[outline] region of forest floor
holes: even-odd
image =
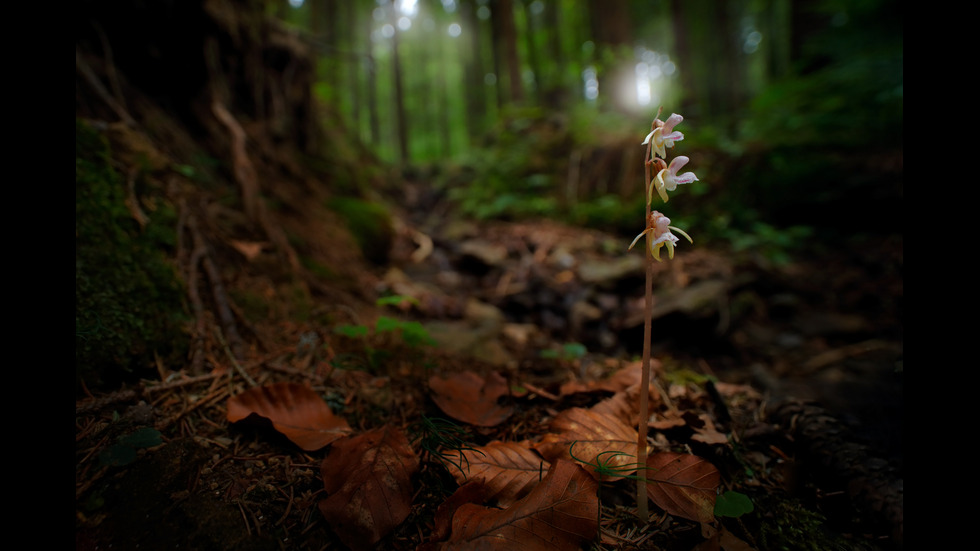
[[[159,377],[78,403],[76,415],[76,549],[389,549],[450,548],[449,529],[439,509],[461,484],[440,453],[453,457],[449,448],[432,446],[424,423],[447,420],[458,451],[499,442],[541,444],[564,412],[588,410],[624,394],[635,380],[642,335],[642,254],[626,255],[624,238],[549,222],[443,223],[412,210],[408,201],[390,264],[360,274],[391,303],[358,312],[328,303],[309,321],[249,322],[237,311],[242,330],[257,342],[240,363],[223,356],[222,342],[211,342],[213,370],[201,373],[160,366]],[[649,523],[636,519],[635,484],[627,479],[602,481],[599,532],[586,549],[901,549],[902,417],[902,239],[871,238],[828,254],[779,267],[685,244],[673,261],[657,265],[653,412],[650,435],[655,450],[673,450],[705,458],[720,470],[722,487],[750,497],[755,508],[742,516],[699,523],[652,506]],[[229,422],[231,399],[253,388],[286,382],[313,389],[350,428],[344,439],[389,427],[406,437],[415,456],[408,516],[373,544],[345,532],[350,522],[325,519],[325,459],[340,442],[307,451],[264,422]],[[493,397],[494,421],[470,424],[446,402],[476,400],[464,390],[440,391],[436,383],[463,373],[506,383]],[[239,245],[225,247],[224,273],[252,274],[227,280],[227,286],[256,288],[259,263]],[[133,458],[113,460],[125,442],[150,426],[161,433],[160,441],[132,445]],[[413,324],[388,333],[374,322],[383,316]],[[288,312],[290,303],[269,306]]]
[[[327,202],[342,188],[374,191],[375,163],[336,127],[321,141],[310,95],[283,93],[313,89],[315,70],[285,33],[266,41],[259,14],[220,3],[205,3],[206,10],[149,12],[143,3],[126,12],[113,4],[76,46],[76,119],[84,119],[111,144],[113,168],[127,184],[126,207],[140,228],[163,201],[178,211],[175,263],[193,307],[191,359],[172,364],[162,361],[137,381],[76,396],[76,550],[308,550],[547,549],[644,550],[901,549],[903,533],[903,236],[842,239],[781,266],[734,251],[726,243],[682,242],[673,261],[656,264],[652,351],[654,383],[644,390],[637,376],[643,331],[643,254],[625,250],[631,238],[543,221],[481,223],[455,220],[426,190],[397,180],[395,240],[384,263],[367,265]],[[648,390],[650,458],[678,457],[706,475],[708,482],[659,478],[668,465],[652,469],[648,518],[640,520],[628,459],[636,451],[637,397]],[[160,17],[164,32],[131,33],[148,12]],[[195,44],[221,45],[224,63],[203,60]],[[520,546],[500,544],[485,522],[522,541]],[[712,507],[734,495],[749,498],[733,507]]]

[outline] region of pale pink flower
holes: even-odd
[[[644,145],[653,142],[653,149],[657,155],[662,158],[666,158],[666,149],[674,146],[676,141],[680,141],[684,139],[683,133],[673,131],[673,128],[683,120],[682,116],[678,114],[672,114],[667,120],[648,134],[642,143]]]
[[[675,191],[677,184],[686,184],[699,180],[693,172],[688,172],[678,175],[677,172],[690,161],[687,156],[676,156],[669,164],[666,169],[661,170],[650,184],[648,191],[648,205],[652,200],[652,194],[654,189],[656,189],[663,201],[667,203],[668,199],[667,191]]]
[[[693,244],[693,241],[688,234],[679,228],[670,225],[670,219],[657,211],[651,211],[648,223],[648,227],[642,232],[635,237],[628,249],[632,249],[640,238],[646,235],[652,255],[657,261],[661,261],[660,256],[660,249],[665,246],[668,250],[669,258],[673,259],[675,243],[680,240],[670,232],[673,230],[678,232]]]

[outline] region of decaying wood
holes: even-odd
[[[857,441],[844,424],[818,405],[793,400],[778,404],[771,410],[770,418],[796,440],[802,457],[814,475],[836,480],[844,488],[857,514],[888,530],[893,541],[899,546],[903,546],[903,477],[893,465],[878,456],[869,445]]]

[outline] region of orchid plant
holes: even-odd
[[[675,143],[684,139],[684,135],[673,128],[684,120],[680,114],[673,114],[665,121],[661,121],[659,111],[651,126],[652,130],[641,143],[647,147],[644,157],[645,179],[648,183],[645,222],[645,228],[630,244],[629,249],[633,248],[642,236],[646,238],[645,323],[641,375],[638,433],[638,465],[646,465],[648,452],[647,443],[647,426],[649,418],[649,396],[651,349],[653,260],[661,261],[660,252],[663,247],[667,248],[669,258],[673,258],[675,245],[680,239],[671,232],[677,232],[693,244],[691,237],[681,229],[671,225],[670,219],[658,211],[652,209],[654,189],[665,204],[669,198],[667,192],[676,190],[677,185],[690,183],[698,180],[693,172],[678,173],[690,160],[685,156],[677,156],[667,164],[667,149],[674,147]],[[637,476],[637,514],[644,522],[649,518],[646,477]],[[656,175],[651,177],[655,169]]]

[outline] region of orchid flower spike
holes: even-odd
[[[646,235],[650,250],[653,256],[658,262],[661,261],[660,254],[660,248],[667,246],[669,258],[672,259],[674,255],[674,249],[675,243],[680,240],[670,232],[672,230],[678,232],[686,238],[689,242],[693,244],[692,238],[685,232],[679,228],[670,225],[670,219],[657,211],[651,211],[648,223],[648,227],[642,232],[635,237],[629,248],[631,250],[642,236]]]
[[[673,131],[674,126],[683,121],[683,117],[678,114],[672,114],[668,119],[648,134],[642,143],[644,145],[653,142],[653,149],[658,156],[662,158],[666,158],[666,149],[674,146],[676,141],[680,141],[684,139],[683,133]]]
[[[677,184],[686,184],[699,180],[693,172],[688,172],[678,175],[677,172],[690,161],[687,156],[676,156],[669,164],[666,169],[660,170],[648,188],[648,204],[651,204],[653,190],[656,189],[665,204],[668,200],[667,191],[675,191]]]

